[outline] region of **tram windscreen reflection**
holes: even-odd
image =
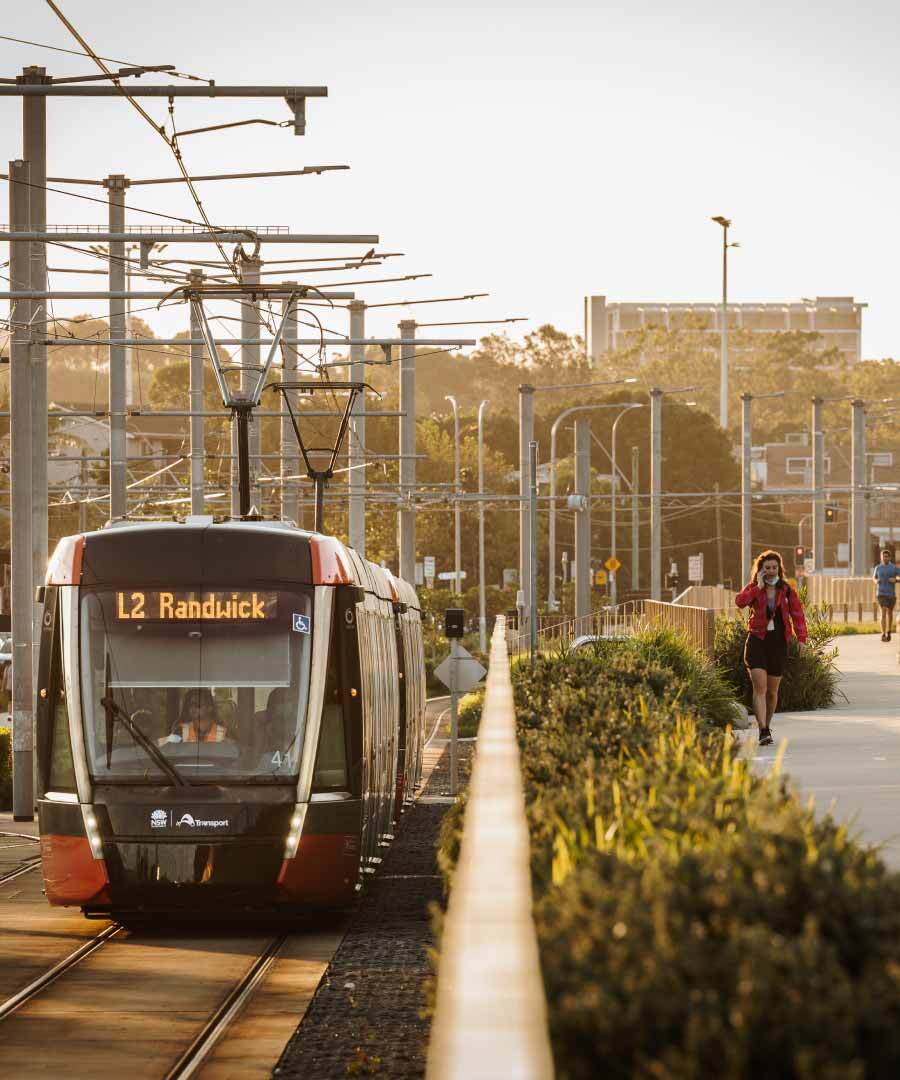
[[[256,594],[181,590],[177,594],[131,590],[96,590],[83,594],[81,606],[81,689],[87,751],[92,774],[96,780],[165,781],[165,773],[101,699],[111,698],[189,784],[228,779],[291,781],[299,772],[307,704],[312,633],[311,596],[301,591],[268,590]],[[189,617],[205,611],[214,613],[210,619]],[[181,617],[166,617],[169,612],[183,612]],[[253,616],[264,609],[265,618]]]

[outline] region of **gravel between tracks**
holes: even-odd
[[[443,889],[434,854],[440,823],[450,804],[417,802],[403,817],[394,843],[353,915],[345,937],[333,959],[301,1023],[272,1074],[280,1080],[343,1080],[347,1077],[371,1076],[402,1080],[416,1080],[424,1076],[431,1020],[424,1013],[428,991],[433,978],[427,951],[434,945],[429,906],[443,903]],[[425,797],[444,793],[449,772],[449,753],[445,750],[424,791]],[[460,754],[460,782],[465,783],[474,744],[467,744]]]

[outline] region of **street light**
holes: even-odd
[[[478,535],[479,555],[479,644],[481,652],[485,653],[487,649],[486,618],[485,573],[484,526],[484,473],[483,450],[483,415],[488,402],[484,400],[479,404],[477,433],[478,445],[478,480],[479,502],[479,531]]]
[[[556,442],[559,426],[569,416],[578,412],[618,408],[622,408],[622,403],[605,403],[572,406],[562,411],[552,424],[550,436],[550,496],[548,534],[548,607],[550,611],[556,610],[555,577],[556,519]],[[639,404],[625,406],[624,412],[633,407],[645,407]],[[615,475],[615,463],[612,469]]]
[[[738,242],[728,243],[728,230],[732,223],[730,219],[719,215],[710,219],[720,225],[723,229],[722,270],[722,295],[720,377],[720,428],[727,429],[728,423],[728,334],[727,311],[727,256],[728,248],[740,246]]]
[[[445,395],[445,400],[451,403],[454,420],[454,578],[454,582],[457,594],[461,594],[461,553],[460,516],[461,510],[459,500],[460,470],[459,413],[457,401],[453,395]]]

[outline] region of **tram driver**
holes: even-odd
[[[179,718],[170,735],[162,742],[182,742],[189,743],[212,742],[222,742],[231,738],[224,724],[220,721],[214,697],[209,689],[199,688],[187,690],[183,698]]]

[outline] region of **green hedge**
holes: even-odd
[[[535,912],[556,1068],[559,1078],[796,1078],[824,1080],[900,1076],[900,879],[830,817],[816,818],[774,769],[768,777],[757,776],[722,721],[728,712],[720,673],[677,642],[655,634],[621,648],[543,658],[513,672],[527,811],[531,830]],[[451,871],[458,845],[462,810],[457,808],[445,827],[441,866]]]
[[[460,738],[469,738],[477,736],[478,729],[480,724],[484,701],[485,691],[481,688],[463,696],[460,700],[458,708],[458,734]]]
[[[805,605],[809,635],[808,645],[800,647],[795,639],[789,645],[784,677],[779,688],[778,711],[787,712],[824,708],[833,704],[837,697],[839,675],[835,664],[839,651],[831,646],[835,635],[834,628],[828,619],[825,606]],[[747,631],[746,621],[740,616],[733,618],[719,616],[716,623],[715,644],[715,658],[717,667],[732,689],[749,708],[752,700],[751,682],[743,660]],[[801,588],[801,600],[805,601],[805,589]]]
[[[12,809],[12,738],[10,729],[0,726],[0,810],[8,811]]]

